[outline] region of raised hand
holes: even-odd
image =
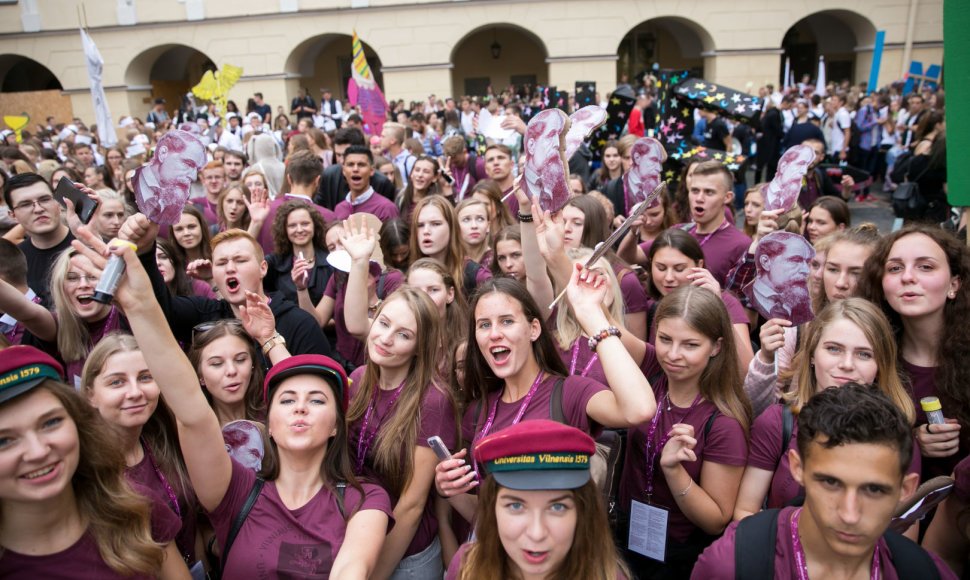
[[[276,329],[275,318],[266,300],[255,293],[246,290],[246,304],[240,306],[240,317],[245,331],[261,345],[272,337]]]
[[[258,188],[251,191],[251,199],[247,200],[243,198],[251,219],[251,223],[255,223],[261,226],[266,220],[269,214],[270,208],[270,202],[268,192],[265,188]]]
[[[692,285],[707,289],[714,293],[715,295],[720,296],[721,292],[721,287],[710,271],[704,268],[695,267],[690,269],[690,273],[686,276],[691,282]]]
[[[778,318],[768,320],[761,328],[760,333],[761,350],[760,348],[758,355],[765,363],[770,364],[774,362],[776,351],[784,345],[784,329],[793,326],[790,321]]]
[[[310,268],[308,263],[305,258],[295,256],[293,266],[291,269],[291,278],[298,290],[305,290],[308,286],[309,270]]]
[[[210,260],[206,259],[196,259],[189,263],[186,268],[186,273],[193,278],[204,281],[212,280],[212,264]]]
[[[377,242],[375,233],[368,226],[365,220],[361,217],[358,224],[354,223],[353,215],[351,218],[343,222],[343,232],[339,237],[343,247],[354,261],[365,260],[369,260],[375,250]]]
[[[157,235],[159,226],[151,221],[147,216],[139,212],[128,217],[119,230],[118,237],[124,240],[129,241],[138,247],[138,253],[141,254],[152,249],[154,241]]]

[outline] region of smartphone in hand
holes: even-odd
[[[429,437],[427,441],[430,447],[436,454],[440,461],[444,461],[452,458],[452,455],[447,448],[439,436],[435,435],[436,436]]]
[[[66,207],[65,199],[70,199],[74,205],[77,214],[83,224],[88,224],[92,218],[98,207],[99,202],[89,197],[74,185],[70,179],[65,176],[60,179],[54,193],[54,197],[61,205]]]

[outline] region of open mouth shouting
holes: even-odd
[[[231,294],[237,293],[240,289],[240,283],[237,277],[233,276],[226,277],[226,285],[227,291]]]
[[[502,346],[494,346],[489,348],[489,354],[491,355],[493,362],[497,365],[502,365],[506,364],[511,356],[511,351],[508,347]]]

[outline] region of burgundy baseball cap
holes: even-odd
[[[64,378],[62,366],[49,355],[35,348],[28,346],[14,346],[3,350],[0,359],[0,404],[29,391],[47,379],[63,382]]]
[[[549,420],[524,421],[483,438],[474,448],[474,457],[503,487],[520,490],[545,490],[574,489],[584,486],[590,479],[590,458],[595,452],[595,442],[590,436],[578,429]]]
[[[340,400],[343,409],[347,410],[347,401],[349,380],[342,366],[334,360],[323,355],[308,354],[293,356],[282,361],[272,367],[266,377],[264,383],[264,402],[268,404],[272,391],[284,379],[298,375],[319,375],[335,386],[335,393]]]

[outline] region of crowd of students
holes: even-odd
[[[630,168],[630,137],[606,145],[603,159],[559,212],[544,211],[514,185],[521,164],[507,144],[487,143],[481,156],[461,131],[445,139],[440,155],[411,156],[403,149],[404,125],[388,124],[377,143],[352,125],[321,134],[322,150],[299,146],[317,137],[304,125],[270,160],[213,146],[178,222],[161,228],[134,207],[130,163],[88,144],[67,143],[65,159],[78,165],[86,147],[100,181],[53,161],[4,177],[4,201],[15,223],[0,242],[0,331],[0,577],[112,577],[500,578],[663,578],[794,577],[914,577],[954,578],[966,569],[970,404],[969,383],[970,249],[939,225],[914,223],[882,236],[872,224],[853,225],[846,202],[828,194],[790,212],[767,211],[758,185],[744,195],[744,214],[733,215],[735,176],[718,161],[691,162],[618,244],[590,264],[592,253],[624,219],[625,201],[606,195]],[[807,324],[760,317],[742,291],[754,279],[757,242],[779,229],[801,235],[816,249],[808,283],[816,317]],[[886,528],[922,480],[954,474],[956,492],[932,515],[897,534]],[[87,225],[53,195],[61,173],[101,205]],[[123,260],[127,270],[107,305],[94,293],[109,258]],[[920,402],[938,397],[946,422],[930,423]],[[278,137],[253,125],[245,144]],[[141,134],[150,150],[164,124]],[[239,447],[240,424],[257,434]],[[277,181],[272,162],[286,164]]]

